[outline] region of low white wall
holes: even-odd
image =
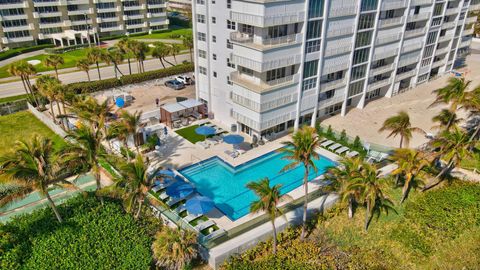
[[[53,120],[39,111],[33,106],[29,103],[28,104],[28,108],[31,113],[38,119],[51,129],[55,133],[63,138],[68,134],[59,126],[53,122]]]
[[[223,262],[229,259],[232,255],[239,254],[251,248],[260,242],[265,241],[271,237],[273,229],[270,222],[267,222],[259,226],[219,245],[214,247],[208,251],[208,254],[203,253],[202,255],[207,257],[208,263],[213,269],[217,269]],[[303,205],[287,213],[286,213],[284,217],[279,217],[275,220],[277,231],[278,233],[286,229],[288,226],[301,224],[303,215]],[[337,195],[330,194],[326,195],[309,202],[308,209],[309,216],[316,211],[327,209],[333,206],[337,199]]]

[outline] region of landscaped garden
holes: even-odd
[[[194,144],[197,142],[203,141],[205,140],[205,136],[204,135],[200,135],[195,132],[195,129],[199,127],[199,125],[193,125],[174,131],[178,134],[190,142]]]
[[[132,37],[135,39],[175,39],[179,40],[184,36],[188,35],[192,35],[192,29],[190,28],[175,28],[164,31],[150,34]]]

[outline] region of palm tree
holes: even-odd
[[[135,216],[137,220],[140,216],[148,190],[153,183],[153,180],[156,176],[156,171],[147,174],[148,164],[145,164],[143,159],[141,155],[138,155],[136,159],[132,162],[129,162],[119,167],[120,175],[121,175],[116,181],[116,187],[122,189],[125,194],[124,198],[126,202],[127,208],[126,206],[127,211],[131,212],[135,212],[135,203],[138,204]]]
[[[192,50],[194,45],[193,36],[191,35],[184,35],[182,41],[183,41],[183,45],[189,49],[190,57],[190,61],[193,62]]]
[[[137,60],[139,73],[144,72],[144,61],[146,57],[146,53],[147,53],[149,49],[146,43],[137,41],[136,40],[132,40],[131,44],[132,52]]]
[[[393,206],[393,202],[385,195],[383,191],[386,186],[385,178],[380,177],[380,173],[374,165],[365,162],[362,166],[361,174],[350,187],[361,191],[361,198],[365,209],[366,207],[364,228],[366,232],[374,215],[378,218],[384,212],[388,215],[389,211],[392,210],[396,212]]]
[[[468,81],[463,78],[450,78],[448,83],[445,87],[435,90],[434,92],[437,96],[435,100],[431,105],[431,106],[442,103],[445,104],[450,104],[450,109],[453,113],[460,107],[467,96],[467,89],[471,81]]]
[[[130,60],[132,52],[132,43],[127,37],[123,38],[116,44],[116,46],[120,52],[121,53],[128,58],[127,59],[129,69],[129,73],[130,75],[132,74],[131,67],[131,62]]]
[[[85,125],[81,125],[77,129],[70,131],[66,137],[68,139],[72,139],[73,143],[62,149],[62,158],[69,167],[73,170],[82,171],[91,170],[96,180],[96,190],[97,194],[101,187],[100,164],[100,160],[106,157],[107,155],[102,146],[103,135],[100,130],[94,130],[91,126]],[[103,205],[103,202],[102,196],[100,199]]]
[[[176,55],[180,54],[181,48],[179,44],[172,43],[170,46],[170,53],[173,57],[176,65],[177,64],[178,64],[176,59]]]
[[[432,147],[439,149],[438,152],[439,158],[444,160],[446,164],[443,169],[439,172],[435,178],[435,182],[431,184],[424,187],[423,192],[439,184],[444,180],[443,176],[447,174],[454,168],[460,164],[462,160],[473,155],[473,152],[470,150],[475,143],[475,142],[469,140],[469,135],[463,130],[455,126],[451,131],[444,131],[439,134],[430,142]]]
[[[141,121],[142,111],[136,111],[132,114],[127,111],[122,111],[120,115],[120,121],[122,122],[129,137],[132,136],[134,140],[134,143],[136,148],[137,154],[140,154],[139,147],[139,143],[138,132],[141,127]]]
[[[44,65],[48,67],[53,67],[55,71],[56,77],[58,80],[58,68],[59,66],[64,64],[64,58],[59,55],[48,55],[44,60]]]
[[[36,71],[34,66],[30,64],[25,61],[20,61],[20,62],[9,65],[8,70],[7,70],[11,75],[20,77],[26,93],[31,95],[32,101],[36,103],[37,105],[41,105],[40,104],[34,92],[30,82],[30,76],[36,74]]]
[[[308,205],[308,181],[310,168],[316,173],[318,171],[314,161],[319,159],[319,154],[314,150],[319,146],[320,138],[314,128],[308,126],[304,126],[292,135],[292,142],[285,142],[286,147],[280,149],[281,152],[285,153],[284,159],[291,161],[291,163],[285,166],[281,171],[286,171],[294,168],[302,164],[304,168],[304,177],[303,182],[305,194],[304,198],[303,221],[301,237],[302,241],[305,237],[306,233],[307,211]]]
[[[130,153],[128,145],[129,132],[128,134],[127,128],[124,122],[122,121],[115,121],[109,126],[108,130],[107,137],[106,137],[108,140],[116,138],[117,139],[121,142],[123,143],[125,149],[127,161],[130,162]]]
[[[31,142],[19,141],[17,142],[13,153],[0,158],[0,174],[6,176],[0,179],[17,188],[9,190],[11,193],[7,194],[0,199],[0,207],[24,198],[32,192],[36,191],[42,196],[46,198],[57,219],[61,223],[63,221],[49,193],[49,187],[53,185],[64,187],[74,187],[73,184],[65,180],[68,174],[68,172],[58,160],[54,154],[53,142],[47,138],[41,138],[36,135]]]
[[[98,129],[103,130],[104,133],[103,136],[106,136],[106,126],[105,124],[107,121],[111,111],[112,111],[113,105],[111,105],[106,101],[100,103],[94,98],[90,96],[83,96],[77,98],[70,110],[75,116],[84,122],[89,124],[94,130]]]
[[[197,257],[198,251],[197,237],[195,233],[189,230],[176,229],[172,229],[168,226],[164,226],[161,231],[160,229],[155,236],[155,239],[152,245],[152,250],[156,261],[156,265],[162,268],[169,269],[175,269],[179,270],[183,269],[190,264],[193,259]]]
[[[381,132],[387,130],[391,132],[386,138],[395,137],[400,134],[400,148],[402,148],[404,140],[407,148],[413,132],[425,133],[423,130],[417,127],[412,127],[410,121],[408,113],[404,111],[400,111],[398,114],[386,119],[382,126],[379,130]]]
[[[350,219],[353,218],[354,210],[354,205],[357,204],[360,199],[360,193],[358,190],[351,188],[351,184],[360,176],[360,171],[363,160],[360,157],[354,158],[343,157],[338,161],[339,165],[330,167],[325,175],[325,179],[330,182],[327,188],[333,191],[338,193],[341,207],[347,206],[348,210],[348,216]]]
[[[165,44],[160,42],[156,42],[152,52],[152,57],[154,57],[158,58],[164,69],[165,67],[163,60],[165,60],[165,57],[169,55],[170,54],[170,50]]]
[[[96,47],[90,47],[92,48],[88,48],[86,55],[89,62],[94,63],[96,64],[99,80],[101,80],[101,75],[99,66],[99,62],[103,60],[104,58],[104,52],[100,49]]]
[[[392,156],[392,160],[396,161],[398,168],[392,171],[392,175],[403,176],[404,182],[402,193],[402,197],[400,203],[404,202],[408,196],[409,192],[412,188],[415,189],[423,185],[424,181],[425,174],[423,170],[425,167],[429,165],[429,161],[425,157],[424,153],[413,149],[396,149]]]
[[[464,99],[462,103],[462,108],[468,111],[469,111],[469,113],[468,117],[471,118],[476,116],[477,118],[480,114],[480,87],[478,87],[473,90],[469,92],[468,93],[467,98]],[[471,135],[469,140],[472,141],[477,137],[480,131],[480,124],[477,124],[476,128],[473,131]]]
[[[463,119],[457,117],[457,114],[453,111],[448,110],[450,109],[442,109],[439,114],[433,117],[432,120],[433,122],[438,123],[436,126],[432,127],[433,128],[441,130],[449,130],[453,127],[458,125],[457,124]]]
[[[258,200],[251,202],[250,207],[250,212],[257,213],[261,211],[265,211],[269,215],[273,230],[273,254],[276,254],[277,246],[277,235],[275,223],[275,220],[278,216],[283,215],[283,212],[277,207],[281,199],[291,198],[289,195],[281,195],[281,184],[273,185],[275,186],[270,187],[270,181],[268,178],[264,178],[257,182],[251,182],[247,184],[247,188],[253,191],[257,196]]]
[[[123,77],[123,74],[119,68],[119,67],[117,66],[123,62],[123,54],[117,50],[109,50],[107,54],[106,54],[108,57],[110,62],[113,64],[114,68],[115,77],[118,78],[117,74],[117,70]]]
[[[46,97],[49,101],[49,104],[52,116],[55,120],[55,113],[53,108],[53,104],[56,100],[56,95],[54,87],[58,80],[56,78],[52,77],[49,75],[42,75],[36,79],[35,84],[36,87],[42,96]]]
[[[86,72],[89,83],[91,80],[89,73],[91,62],[87,59],[82,59],[78,61],[76,65],[79,70]]]

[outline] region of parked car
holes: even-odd
[[[186,76],[178,76],[174,79],[186,85],[191,85],[192,83],[192,79],[190,77]]]
[[[179,90],[184,88],[185,86],[182,82],[175,80],[170,80],[165,82],[165,86],[166,86],[175,90]]]

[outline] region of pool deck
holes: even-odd
[[[289,134],[269,142],[264,145],[254,148],[248,151],[234,159],[223,152],[226,150],[232,150],[232,145],[222,143],[212,146],[208,149],[204,149],[191,143],[174,132],[170,131],[167,139],[165,148],[163,150],[164,155],[155,161],[154,166],[170,167],[179,170],[185,167],[215,156],[219,157],[232,166],[237,166],[263,155],[276,150],[285,145],[281,142],[292,140]],[[254,214],[249,214],[233,221],[227,217],[224,213],[217,209],[215,209],[206,215],[220,227],[228,231],[229,230],[253,219],[264,213]],[[295,200],[304,196],[304,192],[303,185],[287,193]],[[338,160],[339,156],[320,147],[317,152],[333,161]],[[319,189],[322,184],[317,180],[312,180],[309,184],[309,193]],[[210,120],[208,121],[220,126],[222,125]],[[289,202],[280,203],[281,206]]]

